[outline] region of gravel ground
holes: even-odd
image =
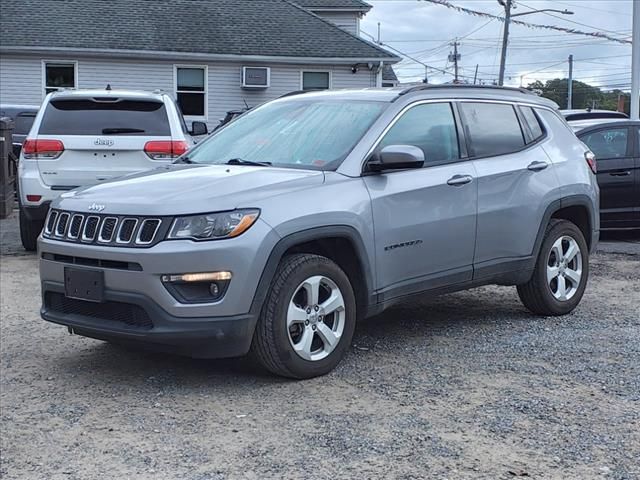
[[[42,321],[38,316],[39,292],[36,256],[23,254],[16,242],[15,219],[2,221],[0,356],[1,360],[0,402],[2,423],[0,477],[7,479],[173,479],[190,480],[286,478],[324,479],[328,478],[539,479],[639,479],[640,471],[640,242],[625,237],[618,250],[613,237],[607,250],[620,253],[599,253],[592,258],[592,275],[584,300],[574,314],[561,318],[541,318],[530,315],[519,303],[514,287],[486,287],[398,307],[359,325],[352,348],[338,369],[325,377],[297,383],[257,373],[243,360],[210,361],[139,352],[68,334],[65,329]]]

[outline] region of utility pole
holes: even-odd
[[[568,109],[572,109],[572,94],[573,72],[573,55],[571,54],[568,58],[569,66],[568,85],[567,108]]]
[[[507,49],[509,33],[509,27],[511,18],[512,0],[498,0],[498,4],[499,3],[504,6],[505,12],[501,56],[499,75],[498,81],[498,85],[502,86],[504,83],[504,78],[506,62]]]
[[[631,93],[630,118],[636,120],[640,120],[640,0],[634,0],[633,5],[632,40],[632,86]]]
[[[500,67],[499,74],[498,85],[502,86],[504,82],[509,31],[510,22],[513,17],[521,16],[543,12],[554,12],[567,15],[571,15],[575,12],[564,10],[551,9],[549,8],[517,13],[512,13],[511,10],[516,8],[516,0],[497,0],[499,4],[503,6],[505,11],[503,31],[503,36]],[[637,3],[640,0],[633,0]]]
[[[473,82],[474,86],[476,84],[478,69],[479,64],[477,64],[475,68],[474,78]]]
[[[459,44],[456,39],[453,43],[454,50],[453,53],[448,56],[449,61],[454,63],[454,69],[455,73],[454,78],[454,83],[459,83],[458,72],[458,63],[461,57],[461,56],[458,52],[457,48]]]

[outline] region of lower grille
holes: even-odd
[[[49,310],[53,312],[69,315],[75,315],[124,324],[133,328],[148,330],[153,328],[153,323],[147,313],[142,307],[132,304],[117,302],[113,302],[97,303],[68,298],[63,294],[55,292],[45,292],[45,307]]]

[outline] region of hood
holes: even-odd
[[[237,208],[259,207],[259,200],[276,195],[310,187],[324,183],[324,172],[316,171],[268,167],[217,165],[168,165],[157,169],[127,176],[108,182],[67,192],[52,203],[52,207],[73,211],[88,212],[88,207],[94,203],[104,206],[102,214],[143,215],[155,216],[191,214],[230,210]]]

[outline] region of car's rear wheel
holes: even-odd
[[[21,242],[25,250],[30,251],[35,251],[37,248],[37,240],[44,225],[44,221],[31,220],[27,217],[22,208],[19,209],[19,222]]]
[[[547,228],[532,277],[526,284],[519,285],[517,289],[520,299],[527,308],[536,314],[553,316],[566,314],[575,309],[582,297],[587,284],[589,269],[589,258],[588,247],[581,231],[575,224],[565,220],[552,220]]]
[[[310,378],[328,373],[339,363],[350,345],[355,326],[356,316],[355,296],[347,275],[332,261],[325,257],[309,254],[293,254],[285,257],[278,268],[271,286],[258,322],[251,347],[252,354],[267,370],[278,375],[294,378]]]

